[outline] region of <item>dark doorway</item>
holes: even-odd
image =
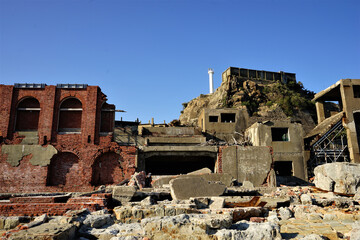
[[[277,176],[292,176],[293,174],[293,170],[292,161],[275,161],[274,166],[274,170]]]
[[[185,174],[205,167],[210,169],[214,172],[215,162],[215,158],[208,156],[187,156],[179,154],[180,155],[153,156],[145,159],[145,168],[147,173],[151,173],[154,175],[170,175]]]

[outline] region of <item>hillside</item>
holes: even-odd
[[[242,75],[242,69],[234,68],[230,68],[223,73],[223,80],[221,85],[213,94],[201,95],[187,103],[183,103],[184,108],[179,118],[182,124],[195,126],[200,113],[203,108],[208,108],[212,109],[219,108],[230,108],[247,109],[250,116],[250,124],[258,121],[277,120],[287,120],[299,122],[303,124],[305,132],[311,130],[315,125],[314,121],[316,117],[315,104],[310,100],[314,97],[314,93],[305,89],[301,82],[297,82],[295,78],[295,74],[264,72],[265,71],[248,70]],[[250,71],[255,71],[253,78]],[[270,73],[274,75],[267,75]]]

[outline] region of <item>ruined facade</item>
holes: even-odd
[[[96,186],[118,182],[130,176],[135,172],[136,156],[136,148],[132,146],[123,146],[113,141],[114,116],[115,106],[106,103],[106,97],[98,86],[93,86],[70,84],[51,86],[43,84],[15,84],[14,86],[0,85],[0,140],[1,151],[0,158],[0,192],[82,191],[92,190]]]
[[[356,163],[360,163],[360,79],[342,79],[333,85],[315,95],[314,101],[316,102],[316,106],[318,121],[318,125],[310,132],[306,136],[305,140],[311,155],[310,163],[315,166],[316,165],[328,162],[349,161]]]

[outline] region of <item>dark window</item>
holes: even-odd
[[[272,141],[289,141],[288,128],[271,128],[272,137]]]
[[[61,132],[81,132],[82,110],[82,104],[79,99],[74,98],[70,98],[63,101],[60,106],[59,120],[58,131]]]
[[[209,122],[218,122],[218,116],[209,116]]]
[[[235,115],[237,114],[233,113],[221,113],[221,122],[235,122]]]
[[[353,85],[353,88],[354,98],[360,98],[360,85]]]
[[[110,105],[106,103],[105,102],[102,106],[101,113],[101,119],[100,132],[113,132],[115,117],[115,110],[113,105]]]
[[[356,112],[353,114],[354,118],[355,125],[357,138],[359,148],[360,150],[360,112]]]
[[[275,161],[274,166],[274,170],[277,176],[293,176],[292,161]]]
[[[40,110],[40,105],[37,99],[31,97],[23,100],[18,104],[16,115],[16,121],[15,130],[20,131],[31,131],[36,130],[38,129],[38,125]]]

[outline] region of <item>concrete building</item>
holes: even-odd
[[[301,124],[288,121],[267,121],[265,122],[261,122],[255,123],[246,130],[246,134],[253,146],[270,146],[272,149],[274,164],[274,169],[277,176],[282,176],[284,177],[293,176],[304,180],[307,179],[307,167],[304,154],[304,146],[303,142],[304,132]]]
[[[59,84],[55,86],[48,86],[44,84],[15,84],[14,86],[8,85],[0,85],[0,173],[0,192],[30,192],[85,191],[93,190],[96,186],[118,182],[130,177],[135,172],[136,150],[135,146],[123,146],[113,141],[115,106],[107,103],[106,95],[102,93],[100,88],[96,86],[89,86],[82,84]]]
[[[210,109],[206,108],[202,110],[202,111],[198,119],[198,127],[200,127],[204,133],[209,134],[212,136],[222,140],[229,141],[233,138],[238,138],[238,134],[244,132],[248,125],[249,116],[246,110],[238,109],[227,108],[215,109]]]
[[[316,94],[313,100],[316,102],[316,106],[318,121],[318,125],[310,132],[306,135],[305,140],[308,148],[311,153],[311,157],[310,161],[313,166],[323,163],[341,161],[348,161],[360,163],[360,79],[343,79],[328,88]]]

